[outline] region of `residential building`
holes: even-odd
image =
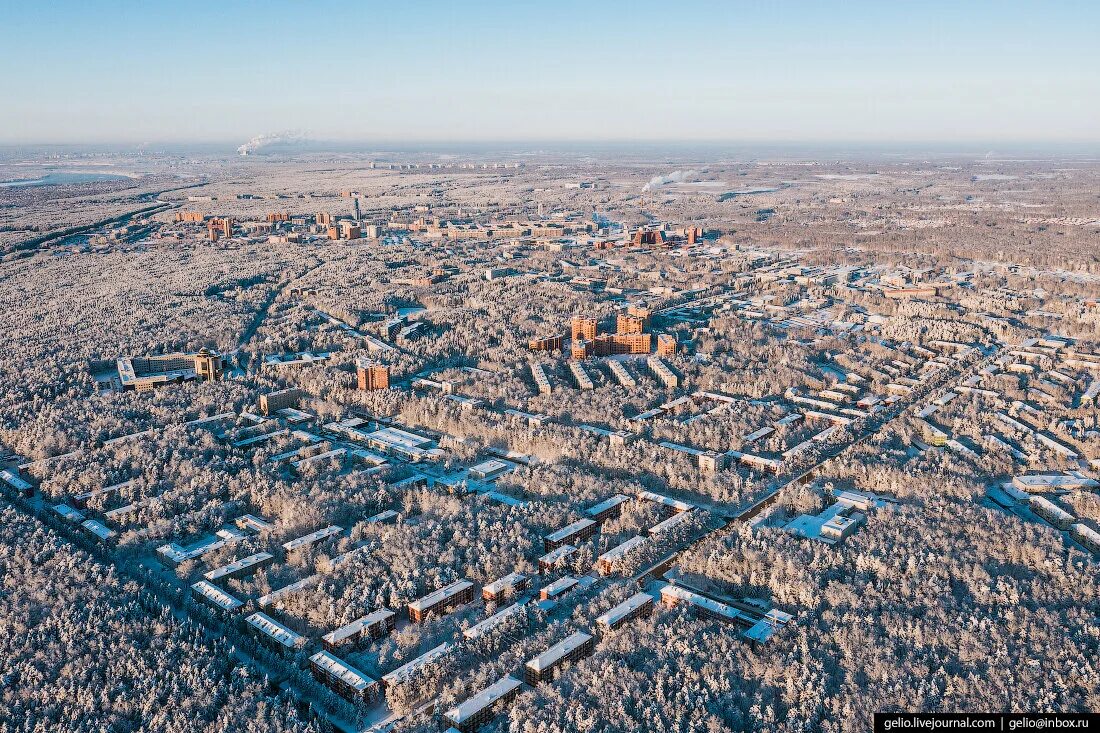
[[[647,543],[646,537],[640,535],[636,535],[604,553],[597,558],[596,567],[601,575],[609,575],[616,571],[621,563],[627,556]]]
[[[575,342],[581,340],[590,341],[596,338],[598,329],[598,324],[596,319],[582,316],[573,316],[571,323],[571,339]]]
[[[578,580],[570,576],[563,576],[563,577],[540,589],[539,598],[544,601],[549,600],[556,600],[570,591],[578,584]]]
[[[670,334],[658,334],[656,341],[656,352],[658,357],[672,357],[678,352],[678,345],[676,337]]]
[[[640,500],[649,501],[656,504],[665,517],[695,509],[695,505],[652,492],[643,490],[638,492],[636,496]]]
[[[626,502],[630,501],[630,497],[621,494],[617,494],[585,510],[585,514],[597,522],[602,522],[608,519],[618,518],[621,515],[622,507]]]
[[[461,580],[450,584],[408,604],[409,617],[412,622],[419,623],[432,614],[442,615],[457,607],[470,602],[474,596],[475,583],[465,580]]]
[[[639,592],[598,617],[596,623],[600,630],[605,632],[617,629],[631,620],[649,615],[653,608],[653,597],[647,593]]]
[[[272,564],[275,558],[271,553],[261,552],[244,557],[225,565],[206,572],[203,577],[208,581],[214,583],[233,578],[247,577]]]
[[[334,652],[343,647],[353,647],[359,644],[362,639],[367,638],[374,640],[380,639],[388,634],[395,628],[396,614],[388,609],[383,608],[375,611],[333,631],[326,634],[322,637],[322,645],[326,650]]]
[[[544,537],[544,552],[550,552],[564,545],[578,545],[585,540],[595,535],[599,529],[599,524],[591,519],[580,519]]]
[[[535,685],[541,682],[552,680],[557,670],[564,664],[577,661],[586,657],[591,654],[594,648],[594,639],[591,635],[581,632],[576,632],[538,656],[530,660],[525,664],[524,671],[525,682],[531,685]]]
[[[537,562],[540,573],[546,572],[554,569],[569,560],[569,558],[577,552],[577,547],[567,544],[558,547],[552,551],[540,557]]]
[[[652,374],[663,386],[674,389],[679,386],[679,381],[677,376],[659,357],[651,357],[647,363]]]
[[[388,389],[390,385],[390,370],[388,366],[365,359],[361,359],[356,362],[358,389],[364,391],[372,391]]]
[[[715,620],[724,623],[750,623],[749,619],[739,610],[727,604],[712,599],[679,586],[661,583],[659,587],[662,601],[666,606],[673,607],[683,604],[691,606],[698,616]]]
[[[528,348],[532,351],[545,351],[550,352],[563,350],[564,339],[564,335],[558,335],[547,337],[530,339],[528,342]]]
[[[522,683],[510,675],[505,675],[502,679],[482,690],[461,704],[445,712],[444,717],[462,733],[471,733],[490,720],[500,708],[515,699],[519,692]]]
[[[438,662],[450,652],[451,644],[443,643],[382,677],[383,686],[390,686],[404,684],[412,680],[424,669],[430,665]]]
[[[1074,523],[1075,517],[1071,514],[1043,496],[1036,496],[1032,495],[1029,500],[1030,507],[1035,513],[1048,521],[1056,527],[1063,530],[1068,530]]]
[[[1100,533],[1091,527],[1082,523],[1075,523],[1070,528],[1070,534],[1074,539],[1094,553],[1100,554]]]
[[[464,638],[469,641],[479,638],[492,631],[509,618],[521,612],[526,607],[518,603],[516,603],[501,609],[492,615],[467,629],[463,633]]]
[[[213,218],[207,221],[208,237],[211,241],[217,241],[220,237],[228,238],[232,237],[233,220],[229,218]]]
[[[304,394],[303,390],[296,388],[289,388],[261,395],[259,398],[258,406],[261,413],[267,417],[283,409],[297,407],[301,398]]]
[[[310,657],[310,666],[314,677],[348,699],[368,702],[378,697],[381,692],[381,683],[327,651],[320,651]]]
[[[289,541],[282,545],[284,551],[288,554],[304,550],[310,548],[343,532],[343,528],[335,525],[331,525],[326,527]]]
[[[227,592],[205,580],[201,580],[191,586],[193,596],[198,599],[224,611],[235,612],[243,606],[243,602]]]
[[[528,587],[530,580],[525,574],[515,572],[482,587],[482,596],[484,600],[498,603],[503,599],[517,595]]]
[[[616,332],[621,335],[634,334],[639,334],[643,333],[646,322],[642,317],[621,313],[617,315],[616,324]]]
[[[257,612],[246,618],[246,622],[261,639],[283,650],[293,650],[306,645],[306,638],[300,635],[261,612]]]

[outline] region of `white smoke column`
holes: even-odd
[[[238,147],[237,152],[244,157],[261,149],[274,145],[281,145],[298,143],[306,141],[306,134],[298,129],[275,133],[265,133],[257,135],[244,144]]]
[[[665,175],[652,178],[642,189],[643,192],[652,190],[672,183],[685,182],[694,179],[698,173],[695,169],[686,171],[678,170]]]

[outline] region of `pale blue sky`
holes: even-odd
[[[556,2],[309,2],[0,0],[0,142],[242,141],[257,133],[299,128],[323,140],[611,140],[1060,142],[1100,140],[1100,2],[905,2],[892,0],[839,2],[560,1]]]

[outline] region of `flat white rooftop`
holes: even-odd
[[[591,635],[581,632],[576,632],[538,656],[528,661],[526,666],[536,672],[541,672],[552,667],[561,660],[593,638]]]
[[[285,551],[290,552],[304,548],[340,533],[344,528],[335,525],[331,525],[308,534],[289,541],[282,545]]]
[[[247,618],[246,622],[273,640],[287,648],[292,648],[305,643],[305,638],[286,627],[265,614],[257,612]]]
[[[332,644],[338,643],[350,637],[360,633],[372,626],[395,616],[394,612],[387,609],[379,609],[331,632],[322,637],[325,642]]]
[[[432,607],[462,593],[468,589],[473,587],[473,583],[467,580],[459,580],[429,594],[408,604],[409,608],[419,611],[423,611]]]
[[[580,519],[546,536],[546,540],[553,542],[558,542],[563,541],[575,535],[596,524],[595,520],[587,519]]]
[[[617,494],[585,510],[585,513],[591,516],[595,516],[622,504],[630,500],[630,497],[621,494]]]
[[[597,625],[609,628],[613,626],[621,620],[641,608],[653,602],[653,597],[647,593],[639,592],[598,617],[596,620]]]
[[[472,640],[480,637],[491,631],[510,617],[516,615],[524,608],[518,603],[506,607],[502,609],[471,627],[463,631],[463,636],[468,640]]]
[[[506,675],[500,680],[481,691],[459,705],[447,711],[444,716],[456,725],[461,725],[482,711],[489,707],[521,686],[521,682],[510,675]]]
[[[408,680],[422,668],[440,659],[447,654],[451,647],[449,643],[444,643],[389,673],[382,678],[387,685],[399,684]]]
[[[310,657],[310,662],[327,673],[331,677],[338,679],[358,692],[363,692],[378,683],[366,674],[326,651],[321,651]]]

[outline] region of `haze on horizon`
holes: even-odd
[[[477,6],[435,1],[400,7],[371,3],[196,3],[152,6],[133,2],[66,2],[5,6],[6,39],[0,46],[0,144],[244,141],[259,133],[298,128],[318,140],[488,141],[493,140],[708,140],[889,143],[907,141],[1093,143],[1100,140],[1100,54],[1094,36],[1100,11],[1094,3],[933,2],[916,5],[858,2],[839,8],[817,3],[685,2],[672,7],[653,2],[587,4],[570,0],[536,8],[490,1]]]

